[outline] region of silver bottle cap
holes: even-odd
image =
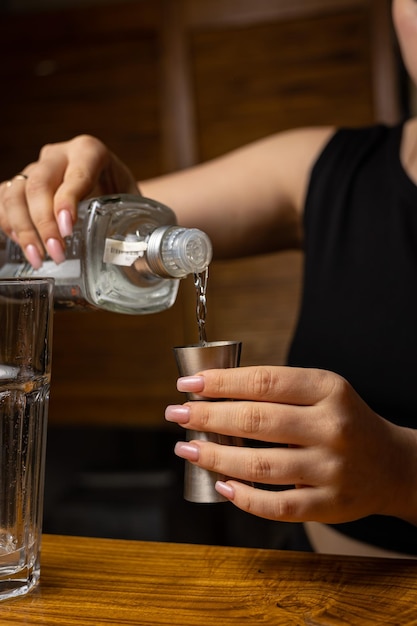
[[[154,273],[163,277],[182,278],[192,274],[200,273],[207,268],[212,258],[212,246],[209,238],[203,231],[194,228],[190,229],[176,226],[164,226],[153,231],[149,237],[146,255],[149,266]]]

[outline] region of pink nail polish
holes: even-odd
[[[233,500],[235,496],[235,491],[233,487],[222,481],[216,481],[215,486],[216,491],[222,495],[226,498],[230,500]]]
[[[38,250],[35,245],[31,244],[29,244],[25,249],[25,255],[27,259],[34,269],[37,270],[42,266],[42,258]]]
[[[192,392],[197,393],[203,391],[204,387],[204,376],[187,376],[185,377],[180,377],[177,382],[177,387],[178,391],[185,392]]]
[[[174,450],[175,454],[181,458],[194,462],[198,461],[199,457],[199,449],[196,445],[184,442],[178,442],[175,446]]]
[[[72,235],[73,231],[73,224],[71,214],[68,210],[63,209],[58,213],[57,217],[57,221],[60,234],[63,238],[67,237]]]
[[[66,260],[65,254],[62,248],[61,244],[58,239],[51,238],[46,241],[45,246],[49,255],[53,261],[57,264],[59,264]]]
[[[189,422],[190,416],[190,411],[189,407],[181,405],[171,405],[166,408],[165,413],[165,419],[170,422],[174,422],[180,424],[185,424]]]

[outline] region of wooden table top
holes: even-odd
[[[0,626],[22,625],[63,626],[196,625],[200,626],[255,625],[288,626],[347,625],[417,625],[417,561],[344,557],[268,550],[69,537],[46,535],[43,540],[41,584],[28,595],[0,603]]]

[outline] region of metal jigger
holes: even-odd
[[[173,348],[180,376],[190,376],[207,369],[239,367],[242,342],[230,341],[218,341],[177,347]],[[223,502],[227,500],[215,490],[214,486],[217,480],[227,480],[226,476],[200,468],[186,461],[185,466],[184,489],[184,498],[189,501],[199,503],[208,503]],[[188,430],[187,435],[187,441],[194,440],[200,440],[213,442],[225,445],[242,445],[242,439],[213,433],[194,431]],[[186,393],[187,400],[210,400],[194,393]]]

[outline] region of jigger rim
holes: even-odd
[[[173,350],[181,349],[196,348],[201,349],[213,347],[222,347],[232,345],[238,345],[243,343],[238,340],[221,340],[217,341],[200,343],[189,344],[174,346]]]

